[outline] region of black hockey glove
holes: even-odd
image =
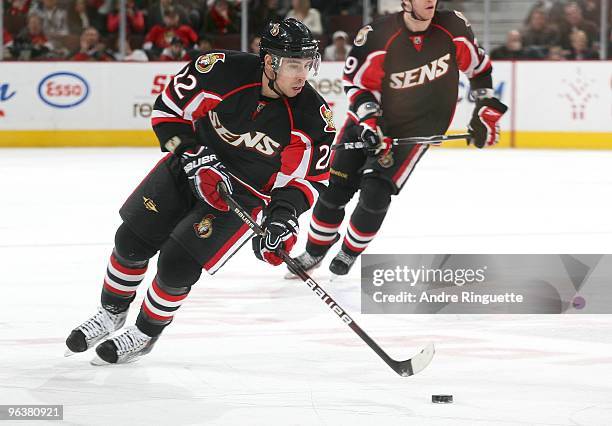
[[[299,231],[298,220],[294,212],[284,207],[279,207],[274,209],[269,217],[265,218],[262,224],[265,234],[262,236],[257,235],[252,240],[253,249],[255,256],[259,259],[275,266],[280,265],[283,261],[276,250],[281,249],[289,253],[296,242]]]
[[[385,137],[384,136],[378,124],[378,120],[381,115],[380,107],[374,102],[366,102],[357,109],[357,116],[359,120],[360,132],[359,139],[366,145],[365,149],[367,154],[373,156],[377,156],[380,152],[386,153],[390,147],[390,139]]]
[[[469,143],[474,145],[479,148],[495,145],[499,139],[499,121],[508,108],[508,107],[496,98],[492,97],[476,99],[475,108],[470,122],[468,128],[470,135]]]
[[[214,153],[207,147],[201,146],[195,151],[187,150],[181,156],[181,164],[190,184],[191,189],[198,199],[205,202],[214,208],[221,211],[229,211],[229,207],[220,195],[217,189],[219,183],[223,181],[230,195],[232,192],[232,184],[229,176],[225,171],[224,165],[219,161]]]

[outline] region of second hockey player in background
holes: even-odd
[[[332,160],[329,186],[320,196],[313,211],[306,249],[297,259],[304,269],[309,270],[319,266],[331,246],[341,238],[339,231],[345,215],[345,206],[359,190],[359,201],[350,218],[341,248],[330,264],[330,270],[337,275],[346,275],[358,257],[375,237],[383,222],[393,195],[398,195],[427,149],[428,145],[390,146],[389,139],[444,134],[449,128],[457,104],[459,72],[463,72],[470,80],[471,93],[475,100],[475,108],[469,125],[470,143],[480,148],[497,144],[499,136],[499,120],[508,108],[494,97],[491,62],[477,41],[466,18],[457,11],[436,11],[437,0],[402,0],[402,12],[385,16],[360,30],[345,64],[343,75],[344,89],[350,103],[347,121],[337,136],[340,143],[361,140],[368,146],[365,151],[337,151]]]

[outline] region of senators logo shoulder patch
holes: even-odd
[[[328,108],[324,103],[320,108],[320,114],[323,119],[325,123],[324,131],[332,133],[336,132],[336,130],[333,119],[333,113],[330,108]]]
[[[366,43],[368,34],[371,31],[373,31],[373,28],[369,25],[368,25],[359,30],[359,31],[356,36],[354,41],[354,45],[359,47],[364,45]]]
[[[211,70],[218,61],[223,62],[225,61],[225,53],[207,53],[209,54],[202,55],[196,60],[195,65],[196,70],[201,73],[207,73],[211,71]]]

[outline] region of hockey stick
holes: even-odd
[[[279,254],[292,273],[300,277],[313,292],[377,354],[388,365],[400,376],[407,377],[415,374],[423,370],[431,361],[434,355],[435,351],[433,343],[429,343],[425,348],[411,358],[403,361],[397,361],[393,359],[364,331],[357,324],[335,301],[330,295],[321,288],[288,253],[283,250],[279,250]],[[263,236],[265,232],[249,214],[233,198],[227,191],[225,184],[219,182],[217,189],[223,200],[226,201],[230,208],[255,234]]]
[[[415,145],[437,145],[445,141],[469,139],[471,135],[467,133],[462,134],[450,135],[437,135],[422,137],[412,137],[391,139],[392,146]],[[355,142],[347,142],[333,145],[331,150],[348,150],[361,149],[367,146],[361,141],[357,141]]]

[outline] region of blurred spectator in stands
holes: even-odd
[[[144,32],[145,26],[145,22],[144,13],[136,8],[134,0],[126,0],[126,12],[127,34],[140,34]],[[119,1],[115,0],[115,6],[111,12],[107,16],[107,30],[109,34],[117,33],[119,30],[120,16],[119,5]],[[80,2],[84,0],[76,0]]]
[[[564,20],[564,10],[565,0],[538,0],[531,9],[540,9],[544,10],[548,18],[550,25],[558,29]]]
[[[525,48],[531,47],[542,48],[558,44],[560,40],[558,30],[552,26],[548,24],[545,10],[541,8],[534,8],[531,12],[527,20],[525,28],[522,33],[522,43]]]
[[[196,46],[192,49],[188,50],[188,53],[191,58],[195,58],[204,53],[209,51],[213,49],[212,42],[207,36],[201,35],[198,41]]]
[[[188,61],[191,59],[184,47],[182,42],[180,38],[174,37],[171,42],[169,46],[164,49],[161,54],[159,60],[164,61]]]
[[[81,34],[84,29],[88,28],[94,24],[93,20],[90,17],[89,12],[87,6],[86,0],[75,0],[75,1],[70,9],[68,9],[67,16],[68,29],[70,34]]]
[[[184,47],[188,48],[194,44],[199,38],[192,28],[186,25],[179,25],[179,15],[174,9],[170,8],[164,12],[164,25],[156,25],[147,33],[143,47],[148,53],[149,57],[157,58],[165,48],[169,46],[174,37],[178,37],[182,42]]]
[[[269,21],[278,21],[282,19],[282,15],[278,14],[279,0],[260,0],[251,11],[250,15],[251,19],[249,27],[249,32],[256,34],[260,34]]]
[[[106,49],[105,44],[100,39],[100,35],[97,29],[93,27],[89,27],[82,32],[80,39],[80,50],[72,56],[71,60],[76,61],[110,61],[114,60],[114,56],[112,52]]]
[[[200,38],[198,41],[197,46],[198,50],[203,52],[206,51],[212,50],[212,42],[208,37],[204,36],[200,36]]]
[[[204,22],[204,19],[207,15],[207,2],[203,0],[174,0],[175,6],[186,14],[187,21],[183,22],[189,25],[196,31],[202,27]]]
[[[516,30],[512,30],[507,33],[506,41],[504,45],[496,48],[492,50],[490,55],[492,59],[524,59],[526,56],[523,50],[521,34]]]
[[[163,26],[165,22],[164,16],[167,11],[172,10],[178,14],[179,18],[179,22],[185,24],[188,22],[187,15],[183,8],[179,6],[174,5],[172,0],[158,0],[150,6],[148,10],[146,15],[147,19],[146,26],[149,30],[158,25]]]
[[[260,45],[261,37],[259,36],[254,36],[253,38],[252,36],[249,46],[249,52],[258,55],[260,54]]]
[[[212,7],[209,12],[204,27],[204,32],[207,34],[223,34],[238,33],[241,24],[237,18],[236,10],[233,4],[231,6],[227,0],[215,0]]]
[[[553,46],[552,46],[548,49],[548,53],[546,58],[547,60],[556,61],[561,61],[566,59],[566,53],[561,46],[557,45]]]
[[[11,34],[4,27],[3,32],[3,56],[5,60],[7,59],[11,59],[12,57],[11,50],[13,46],[13,38]]]
[[[345,61],[351,46],[349,43],[349,38],[347,33],[343,31],[335,31],[332,37],[332,44],[326,47],[324,51],[323,60],[328,61]]]
[[[57,5],[57,0],[40,0],[42,1],[31,8],[29,14],[32,15],[37,15],[42,19],[43,27],[43,31],[46,36],[51,37],[68,35],[69,33],[67,18],[67,10]]]
[[[124,58],[121,57],[118,37],[115,41],[115,51],[113,55],[115,60],[129,62],[145,62],[149,60],[147,55],[143,50],[139,48],[133,49],[133,44],[132,39],[128,37],[126,41],[125,50],[126,48],[126,54]]]
[[[601,4],[600,0],[581,0],[579,4],[582,10],[584,19],[592,22],[596,24],[596,25],[600,22],[601,12],[600,6]]]
[[[346,0],[311,0],[311,6],[319,10],[322,16],[339,15],[362,15],[362,1]],[[372,1],[371,8],[375,10],[376,6]]]
[[[564,7],[564,20],[561,25],[560,29],[561,33],[561,46],[565,49],[572,49],[570,37],[573,31],[578,30],[584,31],[587,36],[587,42],[589,47],[591,47],[594,40],[598,40],[598,32],[597,27],[593,22],[585,20],[582,15],[582,10],[575,1],[569,1]]]
[[[4,13],[8,16],[27,15],[30,9],[31,5],[31,0],[8,0],[4,6]]]
[[[569,55],[568,54],[567,59],[574,60],[588,60],[599,59],[599,54],[594,50],[588,47],[588,38],[585,32],[580,30],[574,30],[570,35],[570,39],[571,47]]]
[[[311,8],[310,0],[292,0],[292,8],[285,17],[288,18],[293,18],[305,24],[314,34],[319,35],[323,34],[323,30],[320,12],[317,9]]]
[[[52,50],[53,46],[49,41],[44,33],[43,26],[43,20],[39,15],[34,14],[27,17],[27,26],[17,35],[13,41],[13,45],[11,49],[11,56],[18,60],[38,60],[45,59]]]

